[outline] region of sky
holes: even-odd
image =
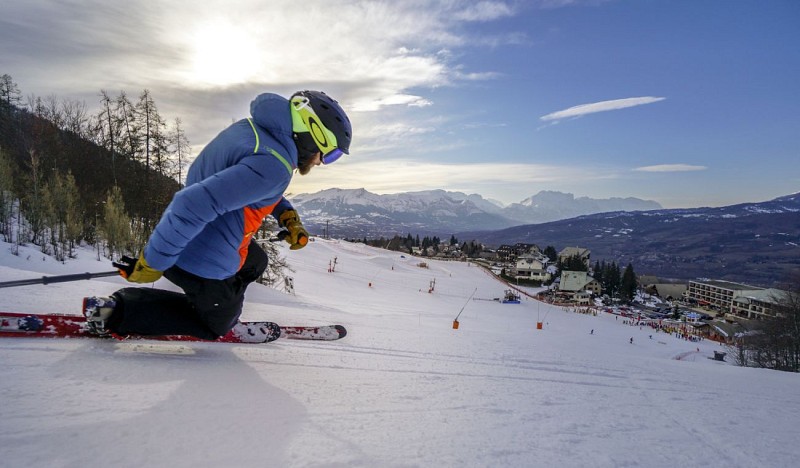
[[[419,258],[359,244],[320,239],[295,252],[282,242],[279,250],[292,268],[294,294],[256,284],[248,287],[243,315],[244,320],[271,320],[284,325],[344,325],[349,333],[337,342],[314,342],[280,339],[267,345],[99,339],[0,338],[0,443],[3,467],[153,467],[176,468],[237,467],[614,467],[673,468],[677,466],[718,468],[787,467],[798,465],[800,432],[800,374],[735,366],[732,351],[711,340],[696,342],[626,323],[624,318],[604,312],[587,314],[522,297],[521,304],[500,304],[507,285],[472,264],[425,259],[428,268],[419,268]],[[121,277],[1,289],[0,312],[78,314],[83,295],[107,295],[127,284]],[[111,269],[107,259],[98,262],[90,246],[84,246],[65,264],[43,256],[37,246],[20,246],[20,255],[12,256],[10,245],[0,241],[0,281]],[[155,288],[177,289],[161,278]],[[725,361],[714,361],[715,352],[727,352]],[[327,271],[332,258],[338,259],[334,274]]]
[[[352,119],[354,136],[350,156],[291,182],[290,193],[307,193],[329,188],[363,188],[379,194],[436,189],[475,193],[508,205],[547,189],[595,198],[634,197],[657,201],[667,208],[715,206],[762,201],[800,191],[800,2],[793,0],[705,0],[683,1],[627,0],[390,1],[346,0],[209,0],[205,2],[125,0],[10,0],[3,3],[0,21],[0,74],[10,74],[24,95],[51,96],[85,102],[90,111],[100,109],[100,91],[135,96],[148,88],[166,121],[180,118],[195,153],[230,123],[247,116],[251,99],[265,91],[288,96],[299,89],[321,89],[339,101]]]

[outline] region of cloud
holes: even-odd
[[[647,172],[681,172],[702,171],[707,169],[707,167],[703,166],[683,164],[664,164],[660,165],[645,166],[633,169],[634,171]]]
[[[613,100],[599,102],[575,106],[540,117],[541,121],[556,121],[567,118],[579,117],[588,114],[616,110],[643,105],[661,101],[667,98],[662,97],[651,97],[637,97]]]
[[[460,20],[469,21],[488,21],[512,15],[513,12],[510,6],[503,2],[493,1],[481,1],[477,3],[469,6],[465,9],[456,13],[454,17]]]
[[[99,109],[99,91],[104,89],[114,96],[123,90],[133,97],[148,88],[168,120],[180,115],[193,143],[204,144],[233,120],[246,116],[249,102],[257,93],[269,91],[287,95],[298,89],[323,89],[342,103],[349,113],[372,113],[405,109],[417,112],[436,103],[428,94],[429,90],[500,77],[494,70],[460,64],[465,46],[489,47],[507,41],[523,41],[518,32],[506,31],[501,37],[474,27],[477,22],[485,23],[515,15],[514,2],[493,1],[468,2],[439,0],[316,2],[313,8],[298,8],[296,0],[239,0],[232,9],[227,0],[206,0],[200,5],[182,0],[145,1],[83,0],[77,3],[54,0],[28,0],[10,3],[0,18],[0,50],[6,73],[11,74],[25,94],[55,95],[70,99],[85,99],[91,113]],[[360,137],[356,144],[369,143]]]

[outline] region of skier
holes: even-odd
[[[349,152],[352,131],[349,119],[336,100],[319,91],[298,91],[289,99],[270,93],[259,94],[250,104],[251,117],[239,120],[221,132],[202,150],[189,169],[185,188],[176,193],[155,228],[138,259],[124,257],[115,265],[127,280],[134,283],[152,283],[163,276],[183,289],[184,293],[147,288],[124,288],[107,297],[84,298],[84,311],[90,330],[97,334],[188,335],[210,340],[223,336],[238,325],[247,286],[261,276],[268,264],[268,257],[251,237],[269,213],[277,219],[292,250],[303,248],[308,243],[308,234],[296,211],[283,195],[296,169],[302,176],[308,174],[314,166],[330,164]]]

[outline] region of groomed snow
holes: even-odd
[[[321,343],[284,340],[265,345],[137,341],[0,338],[0,442],[3,467],[246,467],[413,467],[588,467],[755,467],[795,467],[800,454],[800,375],[735,366],[709,358],[722,347],[709,341],[696,343],[624,324],[612,315],[579,315],[525,298],[519,306],[487,300],[502,296],[505,286],[476,266],[419,259],[356,244],[318,239],[302,251],[283,251],[294,269],[295,296],[255,284],[249,289],[243,318],[304,325],[342,323],[350,333],[342,341]],[[107,295],[126,284],[120,277],[79,282],[0,289],[0,311],[78,313],[83,295]],[[78,259],[62,265],[29,248],[12,257],[8,244],[0,244],[0,281],[111,269],[107,261],[98,262],[92,250],[80,251]],[[459,329],[453,330],[453,319],[462,310]],[[328,273],[328,265],[336,258],[336,272]],[[171,287],[164,279],[155,287]]]

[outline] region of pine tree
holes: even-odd
[[[36,151],[32,149],[28,152],[29,156],[28,167],[27,187],[22,206],[22,211],[28,222],[29,231],[25,235],[19,234],[23,243],[29,241],[42,247],[44,252],[46,252],[46,243],[43,238],[46,225],[47,210],[43,194],[44,186],[44,180],[40,157]]]
[[[13,184],[14,182],[13,169],[10,157],[4,149],[0,147],[0,232],[6,242],[11,242],[13,209],[15,197]]]
[[[636,276],[633,270],[632,264],[629,263],[623,273],[620,285],[620,297],[623,301],[628,302],[632,301],[636,294],[637,284]]]
[[[21,100],[21,93],[17,85],[13,80],[11,76],[7,74],[3,74],[0,78],[0,102],[9,106],[19,107]]]
[[[558,254],[554,246],[547,246],[544,250],[543,252],[548,258],[551,262],[556,262],[558,258]]]

